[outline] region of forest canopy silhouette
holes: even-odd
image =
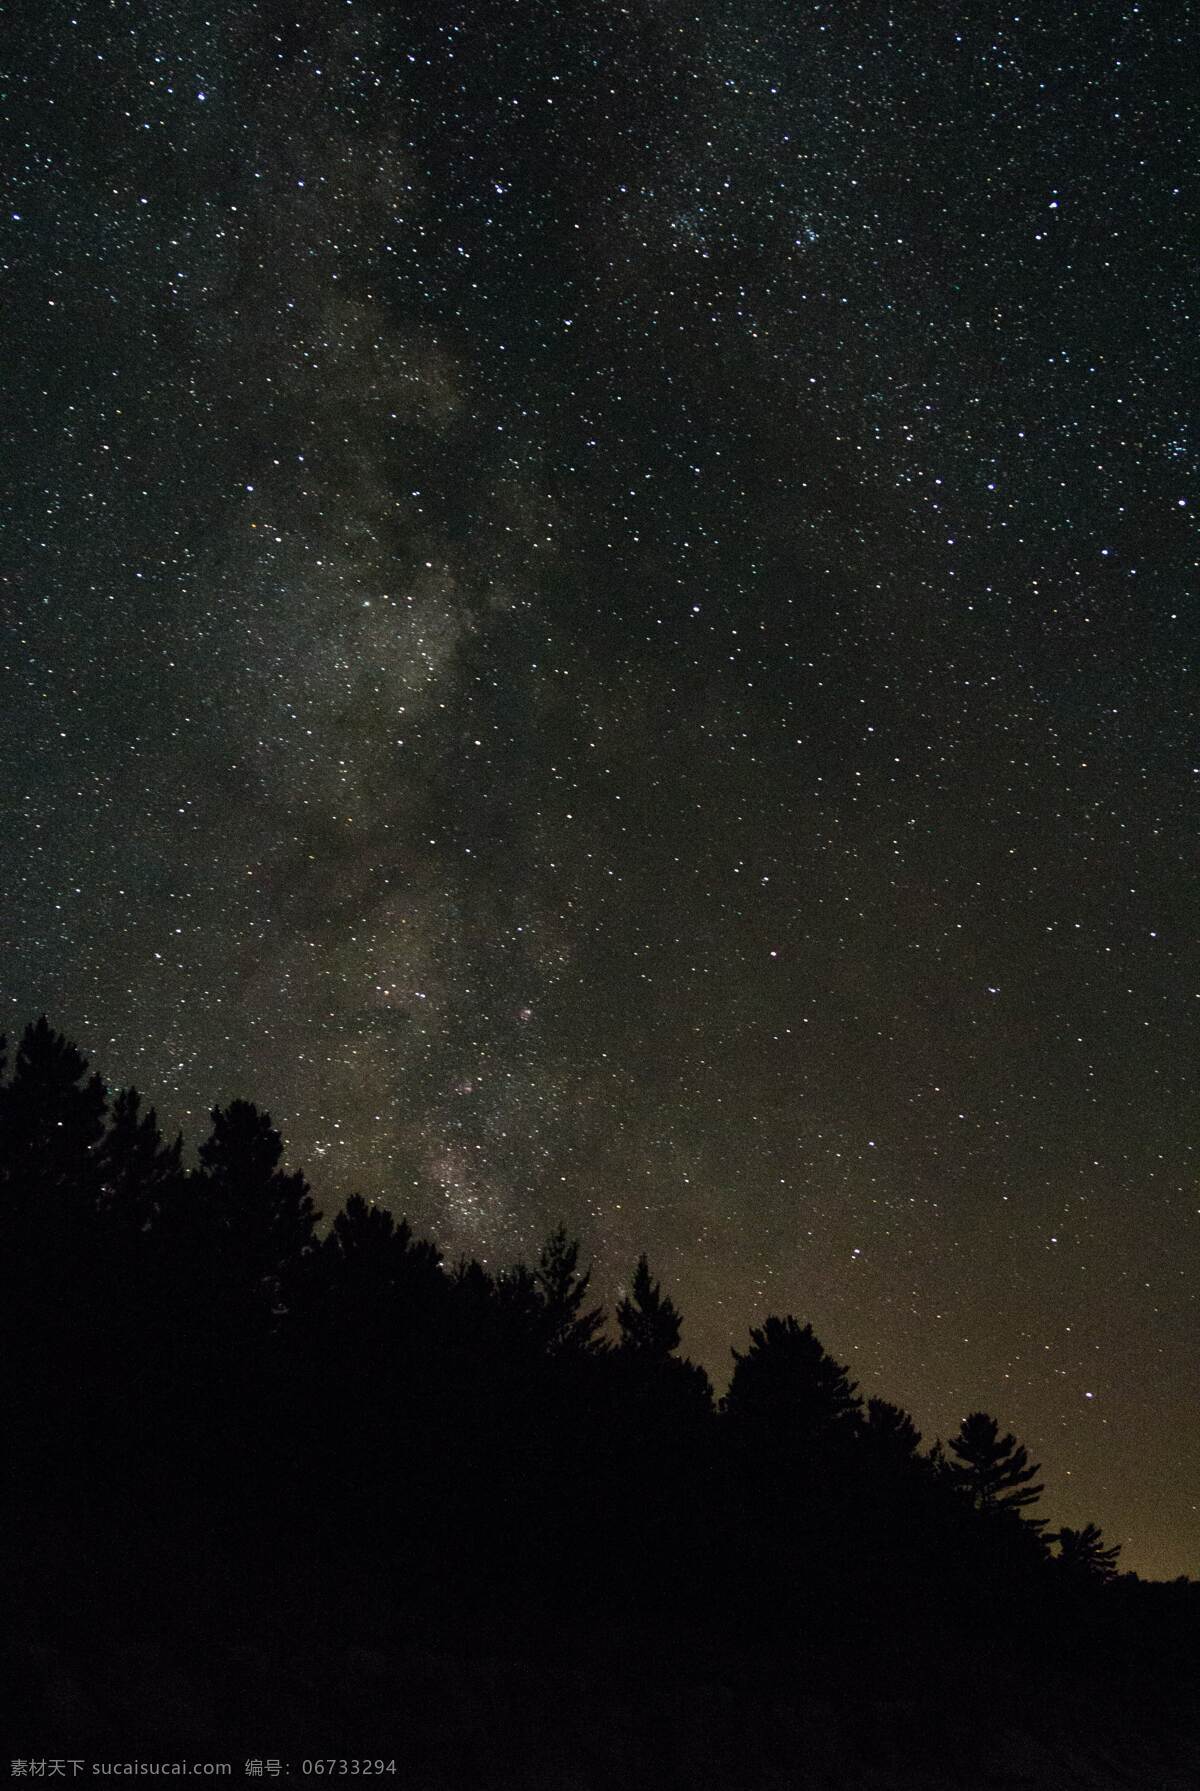
[[[77,1048],[42,1019],[29,1026],[0,1073],[0,1364],[11,1465],[6,1551],[29,1604],[81,1622],[69,1581],[121,1562],[119,1601],[154,1609],[185,1579],[198,1609],[206,1570],[231,1574],[273,1609],[292,1585],[332,1622],[345,1585],[372,1581],[396,1612],[466,1649],[483,1627],[535,1652],[553,1635],[631,1625],[782,1659],[801,1642],[838,1650],[974,1645],[1086,1649],[1109,1663],[1195,1658],[1196,1586],[1159,1586],[1117,1573],[1117,1553],[1096,1527],[1051,1529],[1040,1508],[1039,1467],[997,1417],[974,1410],[951,1438],[926,1445],[910,1414],[863,1392],[805,1322],[773,1314],[750,1330],[723,1399],[681,1349],[681,1315],[643,1255],[610,1319],[596,1299],[576,1241],[558,1228],[533,1262],[493,1272],[474,1260],[449,1261],[385,1208],[353,1195],[324,1229],[304,1174],[285,1167],[283,1144],[268,1115],[244,1099],[214,1110],[193,1169],[133,1088],[111,1094]]]

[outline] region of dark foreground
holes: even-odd
[[[681,1315],[641,1258],[613,1316],[592,1305],[577,1246],[559,1227],[533,1267],[450,1263],[386,1209],[352,1196],[323,1234],[305,1177],[282,1168],[282,1139],[251,1102],[216,1109],[192,1170],[129,1089],[112,1097],[78,1051],[43,1020],[26,1028],[7,1079],[0,1056],[0,1579],[8,1617],[0,1643],[0,1703],[12,1776],[81,1777],[70,1765],[229,1761],[232,1777],[369,1777],[325,1762],[394,1761],[388,1784],[559,1791],[771,1791],[791,1787],[1192,1791],[1200,1782],[1200,1584],[1151,1584],[1124,1573],[1096,1525],[1052,1530],[1029,1451],[986,1410],[969,1412],[948,1444],[924,1441],[903,1407],[867,1394],[794,1315],[770,1315],[750,1332],[723,1399],[680,1350]]]
[[[1052,1636],[888,1640],[886,1619],[878,1633],[715,1637],[671,1625],[480,1613],[466,1628],[452,1613],[404,1615],[366,1568],[346,1569],[334,1595],[315,1566],[296,1563],[286,1588],[245,1561],[189,1573],[171,1544],[123,1560],[119,1546],[84,1564],[46,1535],[31,1555],[6,1546],[6,1583],[18,1593],[4,1649],[0,1700],[10,1712],[9,1759],[109,1761],[231,1761],[233,1779],[244,1780],[248,1761],[280,1761],[280,1778],[305,1779],[305,1759],[385,1760],[384,1785],[569,1791],[648,1786],[681,1791],[924,1791],[1018,1791],[1192,1791],[1200,1781],[1200,1721],[1194,1669],[1111,1636],[1065,1653]]]

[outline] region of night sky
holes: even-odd
[[[1180,5],[861,4],[783,0],[422,1],[51,0],[11,13],[5,128],[0,921],[3,1021],[10,1034],[43,1010],[116,1086],[133,1080],[194,1146],[213,1104],[242,1094],[268,1107],[328,1215],[356,1187],[403,1213],[447,1251],[508,1263],[564,1218],[611,1301],[642,1249],[685,1313],[685,1346],[724,1388],[731,1345],[769,1311],[797,1313],[864,1387],[911,1407],[928,1443],[983,1406],[1041,1459],[1052,1522],[1097,1521],[1143,1574],[1200,1573],[1197,829],[1195,139],[1187,98],[1197,53]]]

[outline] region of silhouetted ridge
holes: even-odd
[[[471,1259],[452,1265],[387,1209],[353,1195],[321,1235],[311,1191],[266,1115],[245,1100],[214,1110],[193,1171],[132,1088],[110,1095],[78,1050],[41,1020],[25,1029],[9,1074],[0,1073],[0,1360],[8,1447],[22,1471],[9,1479],[5,1559],[41,1640],[82,1624],[82,1652],[107,1646],[69,1586],[87,1583],[132,1635],[171,1622],[173,1586],[187,1584],[187,1621],[240,1633],[302,1591],[313,1620],[345,1625],[344,1587],[369,1586],[391,1626],[469,1653],[479,1634],[500,1632],[535,1659],[563,1635],[656,1634],[668,1674],[676,1650],[770,1650],[775,1673],[801,1643],[906,1657],[979,1646],[1068,1648],[1114,1672],[1141,1658],[1195,1660],[1195,1587],[1154,1588],[1118,1571],[1097,1527],[1052,1532],[1031,1512],[1043,1491],[1025,1448],[985,1411],[968,1414],[949,1447],[928,1447],[903,1408],[861,1391],[806,1323],[773,1314],[752,1330],[719,1404],[703,1369],[679,1355],[682,1317],[642,1255],[610,1329],[575,1240],[558,1227],[536,1261],[493,1272]]]

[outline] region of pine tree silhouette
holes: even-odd
[[[1078,1531],[1065,1526],[1056,1535],[1059,1551],[1056,1561],[1064,1573],[1074,1580],[1106,1583],[1114,1579],[1117,1573],[1116,1563],[1121,1551],[1121,1544],[1105,1547],[1102,1532],[1098,1526],[1090,1522]]]
[[[268,1115],[249,1102],[235,1099],[226,1109],[212,1109],[213,1132],[199,1148],[200,1172],[191,1178],[192,1216],[204,1237],[215,1246],[231,1280],[246,1292],[259,1293],[275,1304],[285,1277],[313,1245],[314,1225],[318,1218],[304,1174],[280,1170],[283,1144]]]
[[[320,1245],[301,1254],[298,1270],[283,1278],[282,1303],[297,1310],[309,1332],[318,1331],[322,1350],[364,1349],[387,1354],[392,1368],[404,1369],[416,1352],[425,1358],[444,1347],[445,1322],[453,1292],[451,1280],[441,1272],[441,1254],[431,1242],[415,1240],[407,1220],[396,1220],[388,1209],[353,1194],[335,1218],[329,1233]]]
[[[950,1446],[960,1460],[950,1463],[950,1473],[954,1482],[980,1512],[988,1514],[999,1511],[1015,1512],[1036,1502],[1044,1489],[1042,1485],[1030,1485],[1039,1471],[1038,1464],[1029,1464],[1027,1451],[1011,1433],[1000,1438],[998,1422],[985,1412],[977,1411],[968,1415]],[[1033,1520],[1036,1526],[1041,1527],[1041,1520]]]
[[[385,1208],[352,1195],[320,1242],[308,1183],[282,1167],[283,1146],[267,1115],[243,1100],[219,1109],[191,1176],[132,1088],[108,1098],[80,1052],[43,1020],[26,1029],[8,1081],[0,1042],[0,1402],[11,1459],[0,1558],[19,1622],[39,1626],[21,1660],[68,1658],[106,1689],[120,1680],[123,1648],[188,1635],[182,1654],[217,1665],[222,1689],[248,1664],[255,1709],[277,1638],[302,1629],[285,1669],[306,1696],[304,1648],[328,1635],[331,1661],[358,1630],[363,1589],[380,1589],[366,1628],[388,1648],[459,1656],[468,1688],[488,1635],[559,1677],[564,1638],[573,1637],[592,1693],[625,1647],[644,1650],[648,1699],[670,1691],[692,1644],[759,1694],[810,1636],[809,1664],[851,1685],[862,1637],[905,1659],[922,1685],[938,1652],[1004,1647],[1052,1686],[1059,1643],[1078,1677],[1093,1660],[1118,1687],[1121,1658],[1140,1657],[1126,1706],[1162,1691],[1158,1712],[1184,1704],[1195,1676],[1196,1586],[1156,1586],[1116,1572],[1118,1554],[1094,1523],[1047,1538],[1026,1512],[1042,1491],[1027,1452],[985,1412],[970,1413],[946,1455],[939,1442],[923,1455],[913,1418],[883,1398],[866,1401],[806,1325],[772,1316],[750,1334],[718,1417],[704,1371],[679,1357],[681,1317],[642,1257],[617,1310],[617,1347],[606,1346],[577,1245],[560,1225],[533,1266],[493,1272],[470,1260],[446,1274],[438,1251]],[[858,1739],[891,1751],[890,1717],[868,1714]]]
[[[871,1397],[867,1403],[865,1418],[860,1432],[864,1454],[869,1461],[881,1467],[901,1467],[912,1463],[922,1438],[910,1415],[901,1408],[881,1398]]]
[[[396,1220],[384,1206],[367,1202],[361,1195],[353,1194],[335,1217],[328,1242],[347,1286],[369,1291],[400,1291],[419,1283],[436,1286],[441,1262],[440,1252],[431,1242],[415,1240],[407,1219]]]
[[[44,1015],[24,1030],[10,1081],[0,1088],[0,1185],[32,1191],[70,1193],[77,1207],[89,1204],[95,1195],[95,1152],[103,1133],[108,1096],[99,1075],[87,1076],[88,1064],[77,1048],[50,1027]]]
[[[666,1359],[677,1349],[680,1341],[681,1318],[672,1301],[662,1294],[660,1283],[651,1279],[646,1255],[639,1258],[632,1285],[632,1298],[623,1297],[616,1308],[622,1349],[650,1359]]]
[[[811,1324],[801,1325],[790,1315],[785,1318],[768,1317],[761,1328],[751,1330],[751,1347],[743,1354],[733,1350],[735,1368],[723,1408],[728,1419],[739,1429],[752,1428],[773,1435],[778,1441],[819,1442],[837,1433],[849,1434],[863,1404],[845,1366],[837,1364],[814,1335]]]
[[[541,1252],[538,1268],[532,1278],[542,1302],[541,1326],[546,1348],[553,1352],[592,1353],[605,1347],[599,1335],[604,1323],[603,1308],[581,1311],[591,1279],[590,1269],[581,1274],[577,1270],[579,1242],[568,1240],[565,1228],[560,1225],[548,1238]]]
[[[139,1231],[150,1229],[161,1216],[165,1205],[178,1196],[182,1183],[182,1133],[169,1147],[162,1139],[154,1108],[140,1116],[140,1095],[133,1087],[118,1092],[112,1103],[109,1124],[96,1152],[99,1207],[103,1215]]]

